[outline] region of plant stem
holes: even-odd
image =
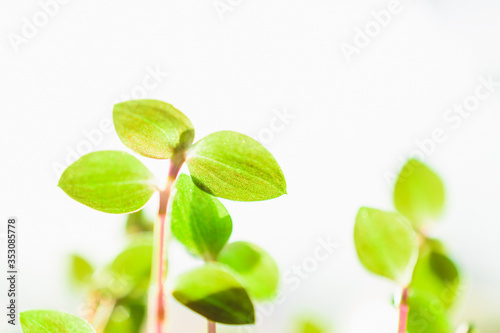
[[[401,303],[400,301],[399,310],[399,326],[398,333],[406,333],[407,329],[407,324],[409,311],[408,300],[408,287],[405,287],[402,292]]]
[[[209,320],[208,321],[208,333],[216,333],[216,323]]]
[[[166,222],[167,208],[172,187],[175,181],[184,161],[184,155],[174,155],[170,162],[170,167],[167,182],[165,188],[160,191],[160,201],[157,222],[155,226],[154,263],[152,274],[151,283],[152,287],[150,293],[150,309],[148,314],[150,316],[148,332],[153,333],[165,333],[166,304],[165,299],[164,284],[166,276],[166,249],[165,245],[166,239],[165,235],[166,231],[165,220]]]

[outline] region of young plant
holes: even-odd
[[[228,131],[215,132],[194,144],[194,129],[189,119],[171,105],[157,100],[135,100],[115,105],[113,112],[114,125],[118,135],[126,146],[142,156],[158,159],[171,159],[166,186],[158,185],[152,173],[138,160],[128,153],[116,151],[103,151],[87,154],[68,167],[62,175],[58,185],[64,192],[77,201],[99,211],[116,214],[129,213],[139,210],[147,203],[155,191],[159,191],[159,201],[158,216],[154,230],[155,237],[154,241],[153,270],[151,284],[149,315],[149,332],[165,332],[165,298],[164,285],[166,274],[166,221],[172,187],[183,164],[187,164],[192,182],[200,189],[214,196],[239,201],[255,201],[276,198],[286,193],[286,184],[283,173],[275,159],[261,144],[249,137],[239,133]],[[236,281],[226,278],[220,269],[211,266],[197,273],[226,282],[226,287],[237,290]],[[186,286],[195,281],[188,276],[184,276]],[[211,252],[204,253],[207,260],[212,259],[214,247]]]
[[[442,181],[431,169],[417,160],[411,158],[403,168],[396,182],[394,193],[394,203],[398,212],[386,212],[369,208],[361,208],[356,219],[354,239],[359,259],[364,266],[372,272],[390,279],[397,283],[402,290],[399,308],[399,333],[450,333],[452,329],[449,318],[449,309],[454,302],[459,291],[459,272],[440,241],[429,237],[429,229],[442,213],[444,207],[445,193]]]

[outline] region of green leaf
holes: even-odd
[[[241,241],[232,243],[226,246],[219,255],[217,261],[228,266],[234,271],[244,287],[252,298],[258,300],[269,300],[276,294],[279,280],[279,271],[275,262],[271,256],[261,248],[251,243]]]
[[[140,292],[147,290],[151,273],[153,246],[149,244],[134,244],[119,254],[115,259],[111,265],[111,269],[114,275],[115,282],[113,288],[115,288],[115,294],[122,295],[126,294],[131,291],[136,290]]]
[[[65,170],[60,178],[58,186],[73,199],[96,210],[114,214],[129,213],[138,210],[144,206],[155,191],[154,176],[141,162],[134,157],[126,153],[117,151],[100,151],[84,155]]]
[[[89,282],[94,272],[92,265],[85,259],[77,254],[73,254],[70,259],[71,261],[70,266],[71,264],[71,273],[72,279],[75,283],[80,284],[85,284]]]
[[[435,250],[426,242],[422,248],[414,271],[411,285],[411,289],[423,291],[431,294],[442,303],[445,308],[449,308],[453,303],[457,295],[459,283],[459,272],[453,261],[444,254]]]
[[[430,294],[412,291],[409,297],[409,310],[407,330],[408,333],[451,333],[453,330],[445,309],[440,301]]]
[[[168,159],[176,152],[183,151],[193,142],[194,136],[194,129],[189,119],[182,113],[171,105],[162,101],[152,100],[133,100],[114,105],[113,113],[113,119],[116,131],[121,140],[127,147],[144,156],[159,159]]]
[[[86,322],[82,319],[64,312],[44,310],[23,311],[20,315],[20,322],[24,333],[38,333],[42,332],[59,333],[95,333],[94,329]]]
[[[154,228],[154,222],[148,218],[144,212],[144,210],[140,210],[127,216],[126,229],[127,234],[132,235],[139,234],[145,232],[152,232]]]
[[[190,177],[182,173],[175,183],[172,195],[171,205],[169,211],[169,218],[173,235],[193,254],[204,258],[207,260],[214,260],[217,256],[228,240],[232,231],[232,223],[231,218],[225,207],[219,201],[216,197],[206,193],[195,186]]]
[[[300,322],[298,328],[297,333],[325,333],[326,329],[321,325],[319,325],[316,321],[309,319]]]
[[[407,219],[395,212],[387,212],[375,209],[363,207],[359,211],[356,220],[354,234],[354,240],[358,256],[365,268],[374,273],[388,278],[405,287],[409,284],[418,256],[418,241],[416,235]]]
[[[207,264],[205,266],[195,269],[180,276],[173,292],[173,296],[182,304],[210,320],[221,323],[238,325],[253,324],[255,321],[254,307],[247,293],[244,288],[233,275],[217,264]]]
[[[118,300],[118,301],[108,322],[104,331],[106,333],[133,333],[140,332],[146,315],[146,300],[134,301],[126,298]],[[142,299],[146,298],[144,294]]]
[[[282,171],[273,156],[260,143],[245,135],[230,131],[222,131],[211,134],[202,139],[189,149],[187,162],[191,176],[195,184],[203,190],[218,197],[239,201],[255,201],[271,199],[286,194],[286,182]]]
[[[438,175],[424,164],[417,160],[411,158],[403,168],[396,182],[394,194],[394,201],[396,209],[410,220],[414,227],[419,230],[440,216],[443,210],[445,198],[444,186]]]

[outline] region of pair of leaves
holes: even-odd
[[[24,333],[38,333],[42,332],[65,333],[95,333],[94,329],[87,322],[80,318],[70,314],[58,311],[42,310],[33,310],[20,313],[20,321],[22,329]]]
[[[186,273],[179,277],[172,294],[178,301],[194,311],[215,322],[238,325],[254,323],[255,317],[254,308],[252,304],[252,299],[259,300],[264,300],[272,298],[276,292],[278,284],[278,269],[274,261],[265,251],[253,244],[245,242],[236,242],[228,245],[221,251],[217,263],[212,262]]]
[[[226,209],[217,198],[199,189],[187,175],[181,174],[174,185],[168,216],[173,234],[186,248],[191,253],[210,262],[219,261],[218,265],[211,264],[206,268],[199,268],[182,276],[173,293],[177,300],[189,308],[213,321],[229,324],[247,324],[242,320],[254,320],[254,311],[249,297],[259,300],[271,298],[276,291],[278,282],[278,269],[272,258],[264,250],[253,244],[245,242],[238,242],[227,244],[232,231],[232,221]],[[242,295],[241,304],[237,305],[233,304],[235,299]],[[206,279],[211,279],[210,288],[206,288]],[[218,276],[226,278],[217,279]]]
[[[220,197],[240,201],[249,201],[266,200],[286,194],[286,184],[282,171],[274,158],[260,143],[245,135],[229,131],[216,132],[202,139],[191,147],[194,137],[194,129],[189,119],[171,105],[163,102],[152,100],[136,100],[117,104],[114,109],[114,123],[119,137],[125,145],[143,156],[159,159],[175,158],[175,163],[186,160],[193,179],[196,185],[207,192]],[[87,154],[68,167],[63,173],[58,185],[71,197],[77,201],[97,210],[109,213],[128,213],[136,211],[145,205],[157,188],[153,174],[141,162],[127,153],[114,151],[104,151]]]
[[[415,159],[410,159],[405,165],[401,171],[395,184],[394,197],[394,203],[397,210],[403,215],[409,219],[415,229],[420,231],[438,218],[442,213],[444,206],[445,197],[444,186],[441,180],[437,174],[423,163]]]
[[[417,261],[419,248],[417,236],[408,220],[400,214],[393,212],[387,212],[376,209],[363,207],[359,210],[356,220],[354,234],[354,241],[358,256],[365,268],[374,273],[390,279],[403,286],[407,286],[410,282],[415,265]]]

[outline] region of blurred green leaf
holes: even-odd
[[[73,254],[70,259],[71,260],[70,264],[71,276],[73,281],[78,284],[87,284],[90,280],[94,272],[92,265],[85,259],[77,254]]]
[[[165,159],[169,158],[177,151],[181,151],[187,148],[192,142],[194,138],[194,129],[189,119],[182,113],[171,105],[162,101],[152,100],[133,100],[114,105],[113,116],[116,131],[121,140],[127,147],[140,154],[147,157],[159,159]]]
[[[86,322],[82,319],[67,313],[57,311],[41,310],[33,310],[20,313],[20,322],[24,333],[39,333],[43,332],[58,333],[95,333],[94,329]]]
[[[99,211],[116,214],[133,212],[144,206],[155,191],[154,176],[141,162],[131,155],[117,151],[98,151],[83,156],[65,170],[60,178],[58,186],[72,198],[77,201]]]
[[[203,190],[218,197],[239,201],[255,201],[271,199],[286,194],[286,184],[283,172],[274,158],[260,143],[245,135],[230,131],[221,131],[209,135],[201,140],[191,147],[188,153],[187,163],[194,183]]]
[[[307,319],[300,322],[297,330],[295,331],[298,333],[325,333],[326,331],[325,327],[321,325],[315,321],[311,319]]]
[[[362,207],[359,211],[356,220],[354,234],[354,240],[358,256],[365,268],[374,273],[388,278],[395,281],[404,287],[409,284],[418,256],[418,250],[419,250],[417,237],[410,224],[404,217],[397,213],[393,212],[387,212],[371,208]]]
[[[193,254],[209,260],[214,260],[217,256],[228,240],[232,231],[232,223],[231,218],[225,207],[219,201],[216,197],[208,194],[196,187],[189,176],[181,174],[175,183],[172,195],[171,206],[169,210],[169,218],[173,235]]]
[[[142,303],[136,302],[132,302],[128,299],[124,299],[119,301],[113,312],[107,325],[103,333],[135,333],[141,331],[141,327],[145,318],[146,312],[145,305],[145,301]]]
[[[247,293],[244,288],[233,275],[219,265],[215,264],[206,264],[206,265],[188,272],[179,277],[173,292],[173,296],[182,304],[210,320],[221,323],[238,325],[253,324],[255,321],[254,307]]]
[[[431,294],[412,291],[409,297],[409,313],[407,331],[409,333],[452,333],[452,327],[447,315],[446,310],[440,301]]]
[[[410,220],[415,229],[419,230],[440,216],[443,210],[445,198],[444,186],[438,175],[424,164],[416,159],[410,159],[403,168],[396,182],[394,194],[394,201],[396,209]]]
[[[111,266],[112,271],[115,279],[113,287],[118,294],[127,292],[138,288],[141,292],[145,292],[149,284],[149,280],[151,275],[151,266],[153,250],[153,245],[133,245],[125,250],[116,257]]]
[[[138,211],[127,216],[126,228],[127,234],[132,235],[144,232],[152,232],[154,228],[154,222],[149,219],[142,209]]]
[[[452,260],[442,253],[433,249],[433,246],[423,245],[421,249],[419,258],[414,271],[411,285],[411,289],[424,291],[433,295],[441,302],[445,308],[449,308],[453,303],[456,297],[459,284],[459,272]]]
[[[226,246],[219,255],[217,261],[226,265],[235,271],[246,290],[253,299],[260,300],[268,300],[275,296],[278,288],[279,276],[279,270],[274,260],[266,251],[254,244],[246,242],[234,242]]]

